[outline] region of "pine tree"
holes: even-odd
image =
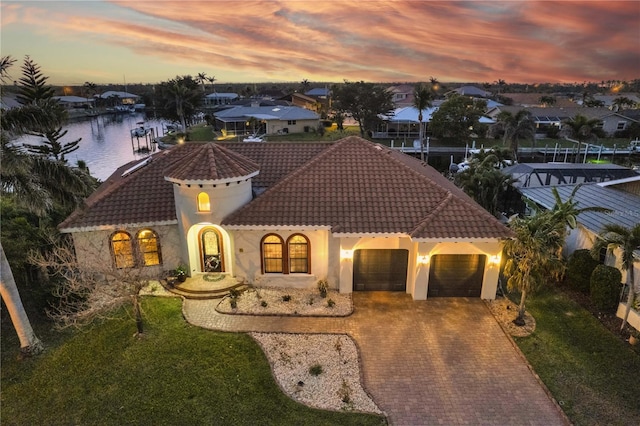
[[[58,141],[67,134],[67,130],[62,131],[62,128],[58,128],[44,133],[43,135],[46,139],[42,140],[43,145],[22,144],[31,153],[44,156],[45,157],[66,163],[67,161],[65,157],[66,155],[79,149],[78,143],[83,139],[81,138],[71,142],[63,143]]]

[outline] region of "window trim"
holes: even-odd
[[[274,233],[270,233],[263,236],[260,243],[261,263],[261,269],[263,274],[283,274],[287,270],[285,253],[286,247],[285,242],[281,236]],[[265,248],[265,244],[277,244],[275,243],[266,243],[266,239],[270,237],[276,237],[279,241],[280,246],[281,250],[281,257],[279,258],[281,262],[281,271],[267,271],[266,268]],[[268,258],[271,259],[279,259],[277,258]]]
[[[149,228],[145,228],[138,231],[136,235],[136,244],[139,252],[140,266],[146,267],[149,266],[155,266],[162,265],[162,256],[159,238],[157,232]],[[144,251],[143,246],[140,242],[141,238],[141,234],[146,231],[149,232],[153,235],[153,239],[155,240],[155,251]],[[145,257],[146,253],[154,253],[157,255],[158,263],[152,264],[147,264]]]
[[[305,235],[301,233],[295,233],[290,235],[286,240],[278,234],[274,233],[268,233],[261,238],[260,245],[261,267],[262,274],[280,274],[284,275],[295,274],[306,274],[310,275],[312,270],[311,259],[311,244],[309,238]],[[307,272],[291,272],[290,240],[297,236],[302,237],[306,241],[307,255],[306,262],[307,260]],[[265,246],[265,242],[268,237],[276,237],[279,241],[282,252],[281,251],[282,257],[280,258],[282,265],[282,270],[278,272],[266,272],[265,252],[264,248]],[[272,245],[277,243],[268,243]],[[271,259],[278,259],[276,258],[268,258]]]
[[[162,266],[163,264],[160,239],[159,233],[153,229],[149,228],[143,228],[134,233],[135,238],[129,230],[120,229],[115,231],[110,235],[108,240],[113,266],[117,269],[121,269],[141,267],[155,267]],[[140,239],[140,234],[145,231],[148,231],[152,233],[156,242],[156,251],[158,258],[158,263],[151,265],[146,264],[143,251],[139,241]],[[129,261],[124,266],[119,266],[114,247],[114,242],[123,242],[127,240],[120,240],[114,241],[114,238],[120,234],[126,235],[128,237],[130,253],[131,253]]]
[[[197,211],[200,212],[211,212],[211,205],[210,198],[208,193],[204,191],[198,193],[197,198]],[[201,196],[206,198],[206,202],[205,200],[201,200]],[[206,209],[202,207],[205,206],[205,201],[206,203]]]
[[[286,243],[287,253],[287,273],[292,274],[310,274],[311,268],[311,245],[309,240],[307,236],[303,234],[299,233],[291,234],[287,239]],[[291,244],[291,240],[296,237],[301,237],[305,240],[306,248],[306,266],[307,264],[306,272],[291,272],[291,261],[292,260],[290,248],[292,243]],[[294,258],[297,259],[302,259],[300,258]]]
[[[110,249],[112,257],[112,262],[116,269],[122,269],[131,268],[136,266],[135,250],[134,248],[133,239],[130,233],[126,231],[122,230],[117,230],[110,235],[109,242]],[[128,241],[128,245],[130,258],[125,260],[124,264],[121,266],[118,260],[118,254],[116,254],[116,249],[113,243],[122,243],[126,241]],[[116,236],[121,234],[125,235],[128,239],[123,239],[115,240]]]

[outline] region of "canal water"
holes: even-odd
[[[70,165],[76,165],[78,160],[84,160],[92,175],[102,181],[106,180],[117,168],[131,161],[145,158],[150,154],[134,152],[138,149],[138,141],[134,136],[132,145],[131,130],[140,127],[142,122],[144,127],[153,129],[156,136],[162,136],[166,122],[155,118],[147,117],[144,112],[125,114],[107,114],[75,120],[68,123],[62,128],[69,132],[59,141],[64,144],[82,138],[79,144],[79,149],[66,156]],[[19,143],[39,144],[43,138],[32,136],[23,136],[15,141]],[[141,137],[139,141],[141,146],[145,146],[145,138]]]

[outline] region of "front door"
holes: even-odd
[[[202,272],[224,272],[223,257],[223,250],[221,234],[214,228],[205,228],[201,233],[200,239],[201,245],[201,250]]]

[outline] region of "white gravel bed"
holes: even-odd
[[[383,414],[362,387],[360,380],[360,372],[358,352],[355,344],[349,336],[342,334],[295,334],[273,333],[251,333],[252,337],[261,345],[271,365],[274,376],[282,390],[294,400],[312,407],[337,411],[350,411]]]
[[[216,309],[219,312],[229,314],[276,315],[323,316],[347,316],[353,312],[353,304],[350,294],[342,294],[333,290],[328,291],[326,298],[322,298],[317,289],[261,288],[253,287],[239,294],[237,301],[237,308],[231,308],[230,297],[225,297],[218,305]],[[290,296],[288,301],[283,300],[283,296]],[[334,302],[331,307],[329,301]]]

